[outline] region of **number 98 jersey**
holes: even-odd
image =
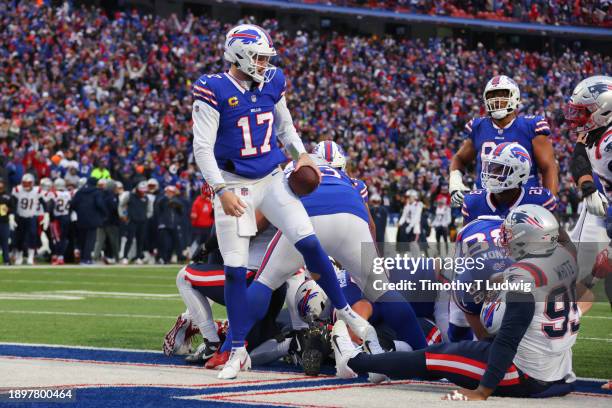
[[[503,282],[529,284],[536,303],[533,318],[518,347],[514,362],[517,367],[530,376],[545,381],[556,381],[572,374],[572,354],[571,349],[576,340],[579,327],[579,312],[576,301],[575,281],[578,275],[576,260],[563,246],[559,245],[550,256],[542,257],[523,258],[504,271]]]
[[[201,76],[192,87],[195,110],[199,109],[197,101],[207,104],[219,113],[219,122],[214,149],[215,158],[220,169],[251,179],[258,179],[267,175],[287,159],[278,146],[275,128],[275,106],[285,94],[285,79],[282,70],[278,69],[271,81],[252,89],[246,89],[235,79],[226,73]]]
[[[531,158],[535,157],[532,141],[536,137],[542,135],[546,136],[550,135],[550,128],[543,116],[518,116],[509,126],[503,129],[498,128],[492,121],[490,117],[475,118],[469,121],[465,126],[465,132],[468,138],[472,141],[476,154],[476,188],[482,188],[480,176],[483,157],[488,154],[499,144],[507,142],[516,142],[527,150]],[[532,160],[532,164],[530,176],[525,186],[539,186],[538,175],[538,168],[536,160]]]

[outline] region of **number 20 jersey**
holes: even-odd
[[[207,104],[219,113],[219,122],[214,149],[215,158],[220,169],[251,179],[259,179],[269,174],[287,159],[278,145],[274,121],[275,106],[285,94],[285,79],[281,70],[277,69],[271,81],[252,89],[245,89],[227,73],[208,75],[204,75],[195,82],[192,88],[193,99]],[[196,103],[193,109],[199,109]]]
[[[500,129],[496,127],[490,117],[485,117],[475,118],[469,121],[465,126],[465,132],[468,138],[472,140],[473,145],[476,152],[476,173],[477,177],[476,184],[477,188],[482,188],[480,176],[482,162],[482,158],[489,153],[499,144],[506,142],[516,142],[526,149],[532,159],[532,164],[530,176],[526,184],[528,186],[539,186],[538,175],[538,167],[534,157],[534,152],[532,141],[535,137],[542,135],[546,136],[550,135],[550,128],[543,116],[517,116],[513,122],[506,129]]]
[[[534,378],[545,381],[554,381],[573,377],[572,366],[572,347],[576,340],[579,328],[579,313],[576,302],[575,283],[578,273],[575,258],[560,244],[550,256],[528,257],[515,262],[511,267],[504,271],[504,281],[530,283],[532,292],[536,302],[534,316],[518,347],[514,362],[519,369]]]

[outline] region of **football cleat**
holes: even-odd
[[[219,348],[221,343],[219,342],[211,342],[206,339],[200,345],[195,352],[189,355],[184,360],[189,363],[195,363],[206,362],[213,357]]]
[[[223,368],[218,375],[218,379],[235,379],[240,371],[245,371],[250,370],[251,366],[251,360],[249,355],[245,347],[240,347],[232,349],[228,360]]]
[[[217,350],[209,360],[205,363],[204,367],[207,369],[221,369],[226,363],[229,359],[230,353],[229,351],[223,351]]]
[[[320,372],[320,368],[325,358],[331,353],[330,338],[330,330],[325,322],[313,322],[307,330],[305,331],[304,336],[302,355],[302,364],[305,374],[311,376],[317,376]]]
[[[373,326],[369,325],[361,333],[360,337],[362,340],[363,347],[365,352],[369,354],[380,354],[385,352],[380,345],[376,331]],[[389,379],[383,374],[372,373],[368,373],[368,380],[372,383],[378,384]]]
[[[191,339],[194,333],[193,329],[190,329],[191,325],[191,322],[187,314],[180,314],[178,317],[173,327],[165,336],[163,346],[163,351],[166,356],[178,355],[182,355],[190,353]]]
[[[352,378],[356,378],[357,374],[348,366],[348,361],[359,354],[359,350],[354,346],[347,329],[345,322],[339,319],[335,324],[331,332],[332,347],[334,351],[334,355],[336,364],[336,374],[338,377],[347,379]]]

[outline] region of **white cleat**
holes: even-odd
[[[245,347],[232,349],[232,350],[228,360],[221,371],[219,372],[218,377],[220,379],[235,379],[240,371],[245,371],[250,370],[251,366],[251,360],[249,355]]]
[[[380,354],[385,352],[380,345],[376,331],[373,326],[369,325],[366,329],[361,332],[360,337],[362,339],[364,350],[369,354]],[[390,380],[386,375],[377,373],[368,373],[368,378],[369,382],[376,384]]]
[[[336,363],[336,374],[338,377],[348,379],[357,377],[357,375],[348,365],[349,360],[359,354],[359,350],[354,346],[347,329],[345,322],[339,319],[334,325],[331,334],[331,341]]]

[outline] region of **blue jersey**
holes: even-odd
[[[455,281],[466,283],[481,279],[482,283],[481,289],[484,289],[484,282],[492,275],[503,271],[512,264],[511,259],[506,256],[504,250],[497,244],[503,219],[498,217],[484,216],[469,223],[458,233],[456,243],[457,247],[456,258],[470,258],[474,260],[467,268],[467,262],[460,272],[458,263],[455,268]],[[453,294],[456,303],[464,312],[472,314],[479,314],[483,302],[475,302],[473,297],[474,293],[463,290],[456,290]]]
[[[341,213],[348,213],[353,214],[363,219],[364,221],[369,222],[369,216],[364,201],[353,180],[342,171],[325,165],[319,165],[322,176],[322,180],[318,188],[312,193],[300,198],[309,216],[327,215]]]
[[[482,189],[472,191],[465,195],[463,205],[461,211],[464,218],[464,224],[468,223],[480,216],[497,216],[505,218],[512,209],[520,205],[529,204],[540,205],[552,212],[557,208],[557,199],[549,190],[543,187],[522,187],[520,195],[512,204],[507,206],[496,203],[494,199],[493,194]]]
[[[489,153],[499,144],[506,142],[516,142],[522,146],[528,151],[531,158],[535,158],[532,140],[537,136],[542,135],[546,136],[550,135],[550,128],[543,116],[518,116],[509,127],[502,129],[495,126],[490,117],[485,117],[475,118],[469,121],[465,126],[465,131],[468,138],[472,141],[476,154],[476,188],[482,188],[480,176],[482,160],[485,155]],[[532,160],[531,174],[526,184],[528,186],[539,186],[538,173],[538,167],[534,160]]]
[[[248,91],[226,73],[201,76],[194,84],[192,90],[194,100],[202,101],[219,112],[219,125],[214,150],[215,158],[220,169],[251,179],[263,178],[288,159],[278,146],[274,122],[275,104],[281,100],[285,91],[285,79],[282,71],[278,69],[272,80]]]
[[[367,187],[364,181],[358,179],[352,178],[354,179],[351,179],[354,186],[360,194],[362,198],[365,203],[368,203],[369,199],[369,196]]]

